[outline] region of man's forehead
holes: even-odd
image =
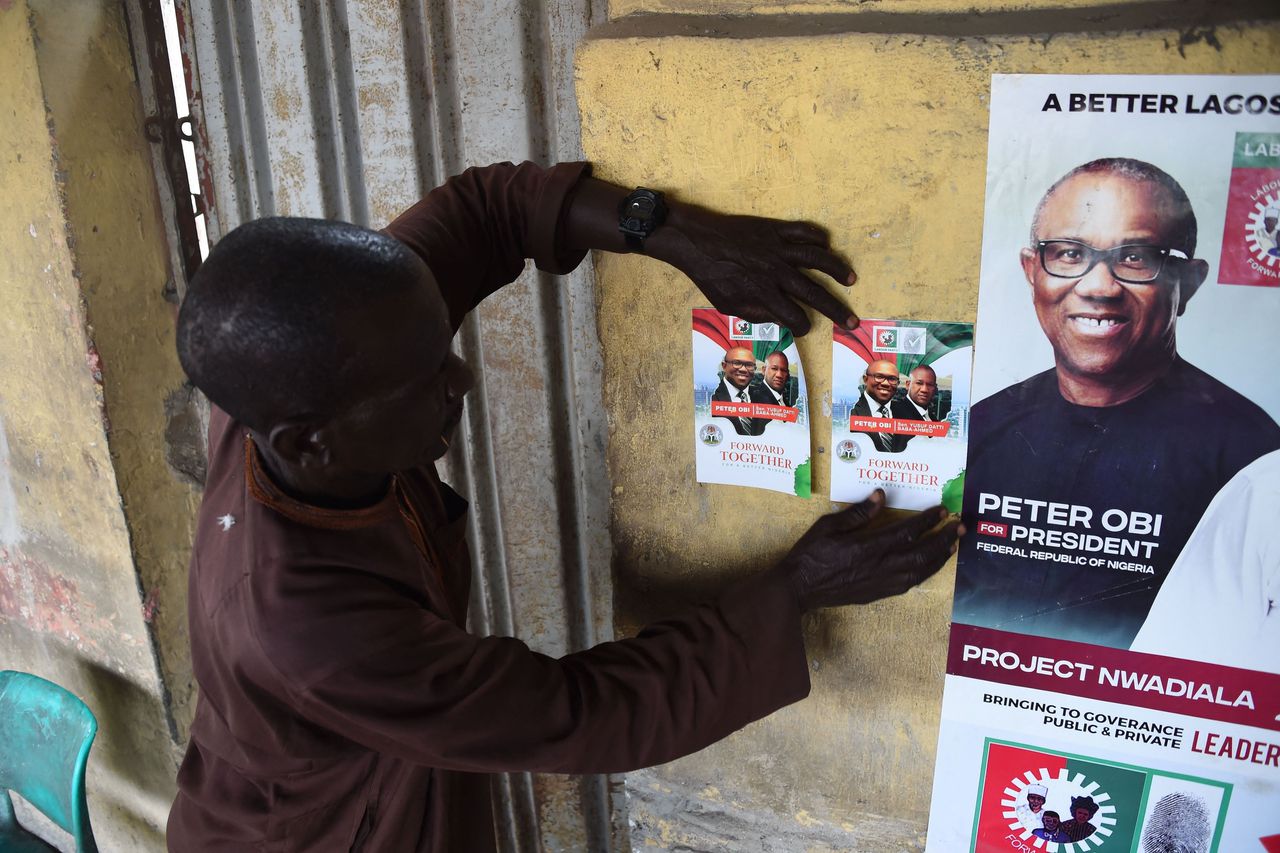
[[[750,350],[739,347],[735,347],[726,351],[725,360],[750,360],[754,361],[754,357]]]
[[[1037,239],[1063,238],[1102,243],[1099,248],[1108,247],[1107,240],[1160,239],[1177,227],[1179,212],[1170,190],[1154,181],[1106,173],[1081,173],[1063,182],[1044,200],[1038,218]]]
[[[878,360],[868,364],[867,373],[891,373],[896,374],[896,367],[893,363],[886,360]]]

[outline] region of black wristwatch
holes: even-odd
[[[666,219],[667,209],[662,193],[641,187],[638,187],[620,202],[618,210],[619,216],[619,230],[624,236],[628,247],[634,251],[644,251],[644,240],[651,235]]]

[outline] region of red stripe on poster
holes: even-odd
[[[1232,169],[1218,274],[1219,284],[1271,287],[1280,287],[1280,232],[1276,229],[1280,216],[1280,168],[1244,168],[1238,167]],[[1278,134],[1266,134],[1279,139]]]
[[[798,409],[791,407],[757,403],[740,403],[724,401],[712,401],[711,406],[711,412],[712,416],[760,418],[788,422],[796,422],[798,418]]]
[[[833,342],[845,347],[854,353],[859,359],[868,364],[876,360],[877,356],[872,351],[871,331],[866,323],[853,330],[848,330],[838,327],[833,327]]]
[[[728,320],[713,309],[702,309],[694,308],[693,313],[693,331],[703,335],[725,350],[730,348]]]
[[[1280,676],[1212,664],[1081,643],[1031,636],[953,623],[947,666],[948,674],[1182,714],[1190,716],[1280,731]],[[1227,748],[1236,759],[1268,766],[1280,766],[1280,743],[1244,744],[1219,742],[1195,744],[1191,748],[1217,755]]]
[[[860,432],[877,432],[915,436],[946,437],[951,423],[944,422],[891,418],[878,418],[859,415],[850,415],[850,430]]]
[[[991,744],[988,749],[975,836],[974,853],[1009,853],[1021,850],[1034,849],[1035,839],[1020,840],[1024,829],[1029,831],[1035,827],[1028,822],[1029,817],[1035,818],[1043,828],[1043,816],[1019,812],[1019,806],[1025,811],[1027,799],[1028,771],[1056,776],[1067,764],[1066,759],[1059,755],[1001,744]]]

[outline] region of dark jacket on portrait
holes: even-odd
[[[907,401],[894,398],[887,403],[891,418],[920,420],[918,413]],[[882,448],[877,440],[875,447],[883,452],[900,453],[905,449],[910,436],[890,434],[887,433],[889,445],[887,449]],[[880,417],[878,411],[871,411],[865,392],[859,394],[858,401],[853,408],[852,414],[865,417]],[[872,436],[874,441],[877,433],[867,430],[851,430]]]
[[[730,421],[738,435],[758,436],[762,434],[770,420],[766,418],[741,418],[716,415]],[[752,384],[747,387],[748,402],[777,405],[775,398],[764,389]],[[718,384],[711,398],[713,402],[739,402],[735,399],[731,398],[722,379]],[[747,428],[743,426],[742,420],[747,421]]]

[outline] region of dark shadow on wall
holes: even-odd
[[[743,559],[711,554],[699,549],[695,539],[691,540],[688,552],[674,553],[658,548],[647,548],[615,532],[614,553],[614,612],[619,637],[633,636],[645,626],[673,615],[694,604],[711,600],[732,584],[773,566],[784,557],[804,530],[789,531],[777,546]],[[807,648],[811,656],[824,658],[840,652],[848,634],[837,626],[846,618],[838,608],[811,612],[805,615],[803,625]],[[886,510],[880,513],[868,529],[875,529],[915,514],[906,511]]]
[[[163,849],[163,826],[154,827],[142,812],[143,806],[153,809],[156,802],[170,803],[175,793],[178,751],[170,729],[171,721],[161,698],[147,692],[125,676],[87,660],[83,663],[85,691],[82,697],[98,717],[99,733],[90,756],[90,819],[95,819],[95,803],[109,801],[114,805],[111,832],[117,844],[136,838],[136,850]],[[93,782],[102,779],[104,774],[127,781],[115,790],[94,790]]]

